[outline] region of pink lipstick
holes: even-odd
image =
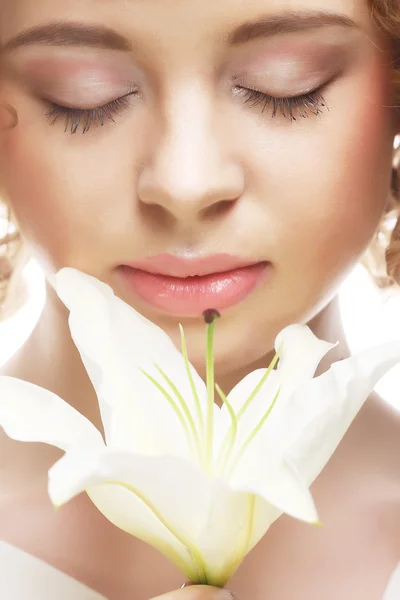
[[[198,259],[183,259],[165,254],[121,265],[120,271],[128,287],[137,296],[158,310],[175,315],[192,317],[201,316],[206,309],[213,308],[221,311],[240,303],[255,290],[271,270],[271,264],[267,261],[251,262],[226,254],[220,254]]]

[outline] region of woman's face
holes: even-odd
[[[367,0],[245,0],[34,0],[14,0],[1,7],[0,33],[9,66],[2,94],[18,111],[19,125],[5,137],[0,152],[2,192],[12,206],[24,235],[48,272],[71,265],[111,284],[118,295],[177,339],[177,322],[184,323],[194,363],[203,357],[203,323],[200,315],[207,302],[222,308],[223,318],[218,325],[217,346],[221,374],[256,361],[271,349],[277,332],[291,322],[308,322],[331,300],[339,284],[369,244],[386,205],[391,171],[391,157],[396,125],[392,105],[390,58],[386,42],[371,23]],[[209,257],[208,272],[223,268],[217,254],[232,255],[237,263],[270,263],[265,270],[251,267],[230,276],[187,280],[186,295],[181,284],[120,268],[123,264],[156,256],[149,269],[177,275],[167,253],[187,260],[180,267],[196,275],[198,268],[189,265],[192,258]]]

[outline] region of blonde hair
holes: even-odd
[[[400,284],[400,198],[399,183],[400,161],[400,146],[394,155],[391,192],[388,201],[388,210],[382,220],[379,228],[366,253],[362,262],[366,266],[378,287],[385,288]],[[373,19],[379,27],[391,40],[393,64],[394,108],[397,108],[400,124],[400,0],[369,0]]]
[[[396,194],[396,177],[395,172],[400,170],[400,148],[399,155],[394,165],[393,183],[391,193],[388,199],[388,209],[362,261],[379,287],[386,288],[400,283],[400,195],[397,188]],[[25,302],[24,288],[21,284],[21,274],[22,266],[26,263],[27,253],[20,235],[14,225],[8,208],[3,206],[3,215],[0,209],[0,319],[6,318]],[[372,17],[379,28],[388,36],[391,41],[393,52],[393,78],[395,107],[398,107],[400,123],[400,0],[368,0],[371,9]],[[1,222],[7,223],[6,231],[2,231]]]

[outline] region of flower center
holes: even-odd
[[[151,375],[142,370],[144,374],[164,396],[176,414],[184,430],[193,460],[199,464],[205,473],[211,477],[218,476],[229,478],[243,455],[268,418],[277,402],[280,392],[280,388],[267,407],[264,414],[245,440],[235,449],[240,421],[266,382],[271,372],[275,367],[280,357],[283,343],[280,347],[260,381],[247,399],[236,413],[220,386],[215,383],[214,340],[216,322],[220,317],[219,311],[212,309],[204,311],[203,316],[207,327],[206,340],[206,379],[207,399],[206,414],[204,415],[192,373],[192,368],[189,361],[186,341],[183,327],[180,325],[182,353],[186,372],[194,400],[196,415],[192,415],[187,403],[176,386],[162,369],[156,364],[156,368],[163,380],[165,387]],[[214,432],[215,392],[216,390],[230,417],[231,423],[220,446],[218,455],[214,457]]]

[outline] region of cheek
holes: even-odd
[[[21,127],[10,136],[2,149],[1,161],[4,166],[2,177],[6,197],[8,197],[18,222],[22,234],[32,247],[35,254],[46,263],[47,268],[51,267],[54,261],[55,265],[68,251],[71,241],[71,235],[74,224],[66,209],[69,203],[68,185],[62,177],[55,178],[54,165],[44,155],[40,144],[34,148]]]
[[[36,147],[36,154],[28,142],[20,125],[16,130],[8,135],[1,148],[1,161],[2,167],[1,180],[4,196],[11,205],[17,219],[19,227],[24,237],[34,247],[44,244],[52,248],[56,247],[59,232],[54,228],[52,205],[51,201],[52,193],[51,181],[46,174],[40,155],[40,149]],[[63,239],[61,238],[59,243],[63,245]],[[62,237],[66,230],[62,229]]]
[[[393,111],[389,109],[390,101],[389,75],[382,66],[378,64],[367,72],[349,78],[341,84],[328,100],[330,110],[305,126],[301,124],[302,132],[296,133],[297,122],[292,125],[291,142],[286,141],[272,170],[271,179],[277,190],[276,197],[280,199],[276,212],[283,252],[279,253],[290,270],[295,271],[294,267],[309,268],[321,285],[342,275],[360,258],[370,242],[378,226],[387,202],[390,178],[393,134]],[[279,174],[279,179],[275,177],[274,172]]]
[[[68,264],[84,269],[93,268],[93,264],[101,264],[98,258],[104,250],[104,237],[111,228],[110,211],[115,212],[115,203],[109,201],[115,193],[115,170],[110,168],[114,176],[107,180],[97,158],[103,151],[84,151],[79,148],[79,139],[74,148],[72,139],[65,143],[62,125],[59,132],[51,131],[52,139],[47,138],[47,134],[22,125],[9,134],[0,149],[1,178],[4,196],[10,202],[24,237],[32,247],[33,251],[47,269],[53,270]]]

